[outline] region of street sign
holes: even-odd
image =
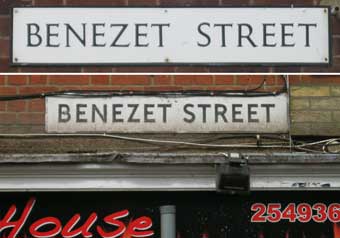
[[[329,7],[222,7],[208,8],[186,7],[182,8],[178,7],[165,8],[157,7],[45,7],[13,7],[12,63],[22,65],[46,64],[61,65],[77,64],[114,65],[133,65],[137,64],[148,65],[217,65],[232,64],[287,65],[330,64],[331,59]]]
[[[68,133],[81,132],[119,132],[123,133],[164,132],[193,133],[227,132],[244,133],[284,133],[288,132],[288,98],[286,94],[281,94],[277,96],[244,97],[210,96],[151,96],[75,97],[63,96],[46,98],[46,132]]]

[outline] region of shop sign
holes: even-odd
[[[13,9],[12,36],[12,64],[61,64],[132,65],[136,64],[169,65],[195,64],[208,65],[241,64],[265,64],[270,65],[293,64],[303,65],[314,64],[331,64],[329,7],[217,7],[213,8],[181,7],[164,8],[158,7],[40,7],[17,7]]]
[[[217,194],[213,192],[183,192],[167,192],[160,193],[150,192],[109,192],[35,193],[4,193],[1,197],[0,224],[0,236],[6,238],[49,238],[53,237],[66,238],[89,237],[104,238],[139,238],[143,237],[158,238],[166,231],[179,237],[201,237],[214,238],[237,237],[295,237],[299,238],[306,237],[318,238],[323,237],[340,237],[340,207],[338,196],[340,195],[338,191],[332,192],[311,191],[307,192],[263,192],[253,193],[248,196],[232,196]],[[174,212],[163,217],[161,208],[170,205],[174,208]]]
[[[63,133],[78,132],[149,132],[208,133],[212,132],[259,133],[284,133],[288,132],[288,100],[286,94],[281,94],[277,96],[255,96],[251,97],[208,96],[125,96],[101,97],[71,97],[67,96],[51,97],[46,97],[46,131]]]

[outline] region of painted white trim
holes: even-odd
[[[0,191],[200,191],[215,191],[215,184],[216,170],[214,164],[206,165],[166,165],[144,164],[131,164],[95,163],[91,164],[34,164],[1,165],[0,170]],[[251,190],[340,190],[340,175],[338,172],[340,168],[339,164],[331,165],[284,165],[255,165],[250,166],[250,170]]]

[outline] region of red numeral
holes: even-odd
[[[294,203],[289,203],[287,207],[283,210],[282,215],[282,219],[286,219],[290,221],[288,222],[295,222],[296,220],[297,214],[296,216],[295,205]]]
[[[299,214],[298,221],[302,223],[305,223],[310,221],[312,217],[312,209],[310,205],[306,203],[302,203],[297,206],[297,213]]]
[[[330,204],[328,208],[328,217],[330,221],[336,223],[340,221],[340,204],[334,203],[332,204]]]
[[[255,213],[251,218],[251,222],[266,222],[266,217],[264,215],[266,211],[266,206],[264,204],[258,203],[256,203],[251,206],[251,211],[255,212]]]
[[[317,214],[312,216],[312,218],[315,222],[322,223],[326,221],[327,217],[327,208],[325,204],[319,203],[317,203],[313,205],[312,209],[317,211]]]
[[[256,203],[251,206],[251,211],[255,212],[251,218],[251,222],[268,222],[275,223],[281,220],[287,220],[290,222],[294,222],[298,221],[302,223],[306,223],[312,221],[319,223],[324,223],[327,219],[331,222],[336,223],[340,223],[340,203],[331,203],[328,207],[322,203],[316,203],[312,206],[307,203],[301,203],[299,204],[289,203],[281,213],[281,203],[269,203],[267,206],[261,203]]]
[[[268,221],[274,223],[279,222],[281,219],[281,211],[280,213],[281,204],[277,203],[270,203],[272,204],[268,204],[267,215],[268,213],[267,220]]]

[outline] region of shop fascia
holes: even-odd
[[[122,237],[149,237],[153,235],[154,231],[150,229],[152,226],[152,219],[146,216],[142,216],[131,220],[128,225],[118,220],[129,216],[129,210],[125,209],[120,211],[115,212],[108,215],[103,218],[105,223],[115,228],[111,231],[108,231],[99,225],[95,225],[98,218],[96,211],[91,213],[83,224],[79,226],[79,221],[81,218],[80,214],[76,214],[70,218],[70,220],[63,226],[59,218],[50,216],[41,218],[30,224],[29,229],[30,234],[34,237],[55,237],[60,233],[61,237],[70,238],[81,235],[83,237],[93,237],[93,233],[89,231],[92,227],[96,227],[96,232],[103,238],[124,236]],[[10,231],[7,238],[17,238],[20,231],[25,224],[27,219],[32,212],[33,209],[36,202],[36,198],[31,198],[27,203],[18,220],[15,220],[14,216],[16,216],[17,208],[15,204],[10,207],[1,221],[0,219],[0,231],[10,228]],[[46,226],[53,227],[50,229],[40,229],[43,227],[48,227]]]

